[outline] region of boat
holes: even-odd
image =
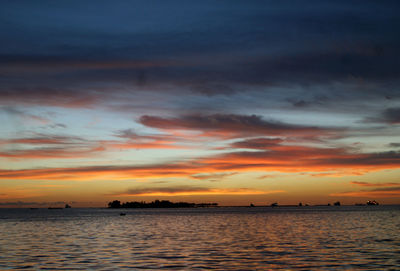
[[[371,201],[367,201],[367,203],[365,204],[370,205],[378,205],[380,204],[376,201],[375,200]]]

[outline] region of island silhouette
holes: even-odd
[[[200,203],[178,202],[172,202],[168,200],[160,200],[156,200],[151,202],[139,201],[127,202],[121,203],[121,201],[117,200],[112,201],[108,203],[108,208],[194,208],[221,207],[216,203]],[[273,204],[267,205],[258,205],[257,207],[298,207],[309,206],[309,204],[304,204],[301,202],[297,205],[281,205],[276,202],[271,203]],[[376,205],[380,205],[376,200],[370,200],[366,202],[366,204],[360,203],[356,203],[355,206]],[[340,200],[333,203],[333,206],[341,206]],[[316,205],[314,206],[332,206],[329,202],[328,204]],[[251,204],[246,207],[256,207],[253,203],[249,203]],[[49,207],[49,209],[63,209],[61,208]],[[67,203],[66,208],[71,208]],[[239,205],[235,207],[240,207]]]

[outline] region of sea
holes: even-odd
[[[138,270],[142,269],[159,270],[167,269],[178,270],[368,270],[400,270],[400,206],[380,206],[314,206],[292,207],[236,207],[169,209],[110,209],[104,208],[38,209],[0,209],[0,270]]]

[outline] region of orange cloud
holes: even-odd
[[[211,179],[221,179],[227,177],[232,176],[237,174],[237,172],[220,172],[218,173],[202,173],[196,174],[189,176],[192,177],[194,179],[204,180]]]
[[[125,150],[132,149],[187,149],[190,147],[179,145],[177,145],[176,142],[171,141],[159,140],[141,140],[137,141],[127,141],[123,142],[117,141],[102,141],[103,143],[107,145],[108,148],[115,149]]]
[[[143,166],[128,165],[124,166],[93,166],[69,168],[53,168],[18,170],[0,170],[0,179],[64,179],[79,180],[102,179],[106,178],[115,179],[169,177],[178,177],[199,178],[209,176],[222,176],[228,172],[264,171],[297,172],[311,172],[315,177],[324,176],[338,176],[360,174],[368,172],[391,168],[400,168],[400,152],[364,153],[357,153],[341,148],[326,148],[286,145],[280,144],[280,140],[274,139],[258,139],[240,142],[239,146],[243,147],[245,145],[254,149],[253,151],[237,151],[175,163],[156,164]],[[83,149],[78,146],[74,148],[42,148],[31,150],[18,150],[10,153],[4,152],[0,153],[1,157],[28,158],[40,157],[44,158],[53,157],[71,158],[103,151],[107,148],[155,147],[156,144],[160,148],[177,148],[181,146],[171,145],[176,142],[169,139],[164,141],[162,136],[146,136],[142,139],[136,135],[130,135],[128,140],[134,140],[138,138],[138,143],[114,141],[101,141],[101,147]],[[66,143],[65,147],[70,146]]]
[[[113,194],[113,196],[177,196],[200,195],[255,195],[264,194],[281,193],[286,191],[281,190],[265,191],[251,189],[245,188],[233,188],[229,189],[211,188],[196,187],[182,186],[177,187],[151,188],[131,189],[123,193]]]
[[[329,195],[331,196],[352,197],[356,197],[375,198],[383,198],[400,197],[400,189],[394,189],[396,190],[380,191],[373,190],[371,191],[357,191],[349,192],[335,193]]]
[[[348,173],[352,175],[356,172],[367,172],[390,168],[400,168],[400,163],[399,154],[391,152],[387,153],[357,154],[348,154],[340,149],[324,149],[300,147],[284,147],[282,149],[271,151],[238,152],[230,153],[178,163],[160,164],[141,166],[93,166],[69,168],[56,168],[9,170],[0,170],[0,179],[60,179],[83,180],[111,178],[117,179],[136,178],[175,177],[190,177],[197,174],[211,174],[235,171],[235,172],[258,171],[303,172],[334,171],[340,169],[341,173]]]
[[[18,188],[2,188],[2,192],[0,195],[0,199],[17,199],[30,198],[42,196],[45,194],[43,192],[36,189]]]
[[[363,182],[354,181],[350,182],[350,183],[355,185],[369,187],[387,187],[400,186],[400,183],[371,183]]]

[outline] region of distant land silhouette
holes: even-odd
[[[207,207],[218,207],[218,203],[202,203],[198,204],[185,202],[179,202],[175,203],[167,200],[156,200],[149,203],[143,202],[145,201],[139,202],[128,202],[122,203],[118,200],[114,200],[114,201],[108,203],[108,207],[111,208],[186,208]]]
[[[121,203],[118,199],[108,203],[108,208],[186,208],[215,207],[219,207],[218,203],[201,203],[195,204],[197,203],[179,202],[173,202],[166,200],[156,200],[148,203],[144,201],[138,202],[139,201]],[[258,207],[301,207],[305,206],[306,208],[310,204],[304,204],[300,202],[298,205],[280,205],[276,202],[269,205],[259,205]],[[365,203],[356,203],[355,206],[375,205],[379,205],[378,201],[372,200],[374,201],[368,201],[364,204]],[[341,206],[341,202],[337,201],[333,203],[333,206]],[[332,206],[329,202],[328,204],[318,204],[314,206]],[[253,203],[249,203],[251,204],[246,207],[256,207]],[[63,209],[61,208],[50,208],[48,209]],[[71,208],[70,206],[68,207],[67,206],[64,208]],[[240,207],[239,205],[235,207]]]

